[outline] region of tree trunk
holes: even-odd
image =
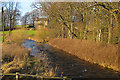
[[[2,22],[3,34],[3,43],[4,41],[4,11],[2,6]]]
[[[96,41],[96,33],[94,29],[93,34],[93,40]]]
[[[11,20],[9,20],[9,35],[10,37],[11,27]]]
[[[98,37],[98,41],[101,41],[101,28],[99,31]]]
[[[87,30],[89,30],[87,29],[87,9],[85,10],[85,14],[84,17],[86,18],[84,19],[84,39],[87,40]],[[87,7],[87,4],[86,7]],[[86,16],[86,17],[85,16]]]
[[[118,68],[120,72],[120,13],[116,14],[118,15],[118,20],[117,18],[118,22],[117,20],[118,24],[118,30],[119,34],[118,37],[119,37],[118,41],[119,39],[118,44]],[[120,2],[118,2],[118,7],[120,7]]]
[[[112,43],[112,14],[110,14],[110,23],[108,29],[108,43]]]
[[[12,26],[15,27],[15,16],[13,19]]]
[[[88,21],[84,22],[84,27],[85,25],[84,32],[84,39],[87,40],[87,22]]]
[[[10,37],[11,25],[11,17],[10,6],[10,1],[9,4],[9,35]]]
[[[61,37],[64,38],[64,28],[62,24],[61,33]]]
[[[70,27],[71,25],[71,30],[74,34],[73,26],[73,23],[71,23]],[[73,35],[71,33],[70,39],[73,39]]]
[[[119,36],[118,43],[118,68],[120,72],[120,13],[117,15],[119,15],[118,18],[118,29],[119,33],[118,38]],[[120,2],[119,1],[119,3],[120,3]]]
[[[72,36],[71,31],[72,33],[71,28],[69,24],[67,26],[71,29],[68,29],[68,35],[71,40],[72,38]]]
[[[71,37],[71,33],[69,29],[68,33],[69,39]]]
[[[78,34],[80,39],[81,39],[81,32],[79,30]]]
[[[7,22],[4,16],[4,23],[5,21],[4,26],[4,30],[6,28],[6,24]]]

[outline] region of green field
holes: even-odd
[[[34,36],[36,31],[34,30],[27,30],[27,35],[29,35]]]
[[[4,31],[4,34],[8,34],[10,32],[8,31]],[[0,31],[0,34],[3,34],[3,31]]]
[[[0,36],[0,43],[2,40],[2,36]]]
[[[26,32],[25,30],[26,34],[30,34],[34,35],[36,31],[34,30],[26,30]],[[4,31],[4,34],[9,34],[9,31]],[[0,34],[3,34],[3,31],[0,31]],[[13,31],[14,31],[14,30],[13,29]],[[11,32],[12,34],[12,31]]]
[[[3,31],[0,31],[0,41],[2,41],[3,36],[2,38],[1,34],[3,34]],[[4,34],[9,34],[9,31],[4,31]]]
[[[25,25],[16,25],[15,28],[20,28],[25,27]],[[26,25],[27,28],[29,25]]]
[[[34,30],[26,30],[23,32],[22,30],[21,32],[25,33],[25,34],[30,36],[30,37],[34,36],[36,31]],[[4,35],[5,34],[9,34],[9,31],[4,31]],[[2,36],[0,35],[0,40],[1,42],[2,40]],[[3,31],[0,31],[0,34],[1,34],[3,34]],[[11,33],[15,31],[14,29],[12,32],[11,30]],[[5,38],[6,38],[6,37],[5,36]]]

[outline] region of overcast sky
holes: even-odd
[[[22,16],[27,12],[33,11],[32,10],[31,6],[32,2],[35,2],[37,0],[0,0],[0,1],[7,2],[11,1],[14,2],[20,2],[20,6],[21,8],[20,9]]]
[[[20,10],[22,14],[22,16],[27,12],[29,12],[33,10],[31,7],[32,2],[35,2],[32,0],[25,0],[25,2],[20,2],[21,8]]]
[[[33,10],[31,6],[31,5],[33,1],[27,0],[24,1],[26,2],[20,2],[20,6],[21,6],[20,10],[21,12],[21,16],[22,16],[27,12],[31,12]],[[18,23],[21,24],[21,22]]]

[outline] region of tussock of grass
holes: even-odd
[[[28,50],[26,49],[22,46],[18,46],[18,45],[14,43],[13,45],[13,43],[11,44],[3,43],[2,47],[3,45],[2,50],[2,58],[4,62],[8,62],[13,61],[14,57],[15,58],[23,59],[26,55],[27,53],[28,55]]]

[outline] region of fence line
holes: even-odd
[[[41,78],[42,80],[47,78],[54,79],[58,79],[69,80],[73,80],[70,78],[65,77],[67,76],[59,77],[45,77],[37,75],[24,74],[21,74],[17,72],[15,73],[0,73],[0,75],[5,75],[12,76],[16,76],[16,80],[20,80],[19,79],[20,76],[33,77]]]

